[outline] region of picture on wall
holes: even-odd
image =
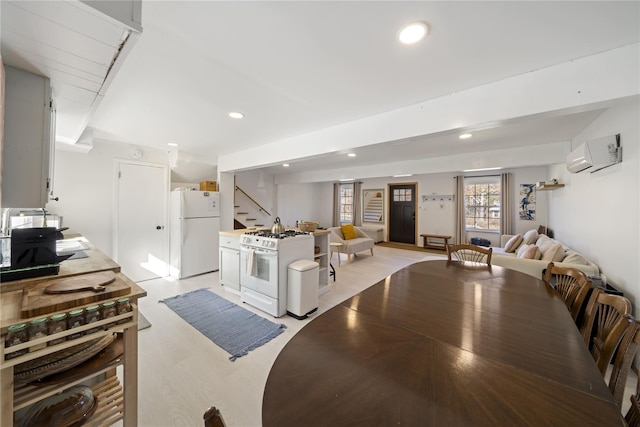
[[[384,214],[384,189],[365,189],[363,193],[362,201],[363,205],[363,222],[367,222],[384,223],[383,213]]]
[[[535,211],[536,195],[535,184],[520,184],[520,203],[519,214],[520,220],[535,220]]]

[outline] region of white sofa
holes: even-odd
[[[370,250],[373,257],[373,248],[375,243],[373,239],[368,236],[360,227],[354,227],[357,238],[345,240],[341,227],[331,227],[327,229],[330,231],[330,243],[341,243],[340,252],[348,255],[348,263],[350,263],[352,253],[355,257],[356,253],[361,251]]]
[[[523,272],[537,278],[542,278],[543,271],[552,260],[555,266],[576,268],[582,271],[590,277],[599,277],[600,273],[597,265],[578,252],[567,247],[562,243],[543,234],[538,234],[536,230],[530,230],[521,236],[523,240],[517,245],[518,235],[501,235],[501,247],[493,247],[492,264]],[[512,247],[506,247],[510,241]],[[523,258],[528,255],[534,258]]]

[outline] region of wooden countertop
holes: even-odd
[[[24,279],[0,283],[0,294],[17,290],[22,290],[25,286],[41,282],[45,280],[49,280],[53,277],[57,278],[61,278],[102,271],[109,271],[120,272],[120,266],[114,261],[96,248],[88,241],[84,238],[75,238],[69,240],[78,240],[85,244],[89,248],[83,250],[89,257],[62,261],[60,264],[60,270],[58,275],[52,276],[44,276]]]
[[[28,322],[34,318],[20,318],[23,298],[23,292],[31,289],[46,281],[102,271],[113,271],[116,275],[117,279],[125,282],[131,289],[129,294],[111,298],[115,300],[123,297],[129,297],[133,302],[147,295],[146,291],[120,272],[120,267],[116,262],[94,247],[91,243],[85,239],[81,241],[90,248],[83,250],[89,257],[62,261],[60,265],[60,271],[58,275],[52,275],[5,282],[0,285],[0,331],[5,332],[7,327],[13,324]],[[78,303],[77,308],[81,308],[85,306]],[[69,308],[61,311],[68,312]],[[110,300],[106,298],[103,302]]]
[[[232,236],[241,235],[252,231],[256,231],[259,229],[237,229],[233,230],[227,230],[219,231],[219,235],[228,235]],[[315,236],[325,235],[331,232],[327,229],[322,230],[318,229],[311,233]],[[300,231],[298,228],[288,227],[287,226],[287,230],[293,230]]]
[[[219,231],[219,235],[224,235],[235,236],[245,234],[246,232],[253,231],[257,231],[254,229],[235,229],[233,230],[223,230]]]

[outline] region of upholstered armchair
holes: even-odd
[[[330,243],[341,243],[340,252],[348,255],[348,263],[350,263],[352,253],[355,257],[356,253],[361,251],[370,250],[373,257],[374,240],[367,235],[360,227],[352,227],[355,232],[355,237],[350,238],[346,238],[344,233],[341,227],[330,227]]]

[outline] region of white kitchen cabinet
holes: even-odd
[[[52,157],[54,153],[53,140],[54,112],[49,82],[48,78],[15,68],[6,65],[5,69],[4,132],[4,140],[2,150],[2,207],[11,208],[44,208],[49,199],[52,183]]]
[[[219,277],[220,283],[224,286],[226,290],[238,295],[240,294],[240,233],[234,232],[219,232]]]

